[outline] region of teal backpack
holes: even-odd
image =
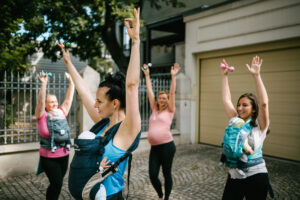
[[[247,163],[241,161],[240,159],[243,153],[243,148],[246,138],[251,132],[253,127],[249,124],[252,119],[252,118],[245,123],[241,126],[239,127],[227,126],[225,130],[225,133],[223,138],[222,143],[223,152],[220,161],[230,168],[237,168],[242,169],[250,167],[261,163],[264,162],[262,155],[262,145],[257,149],[255,150],[254,155],[247,155],[248,159]]]
[[[252,127],[250,124],[251,119],[239,127],[229,126],[226,127],[224,136],[222,142],[222,146],[224,155],[229,159],[237,160],[237,159],[241,158],[241,156],[243,152],[243,146],[247,136],[249,135],[252,129]]]

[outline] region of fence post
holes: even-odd
[[[87,66],[81,70],[80,73],[82,77],[87,84],[91,92],[93,97],[96,98],[96,93],[100,82],[100,78],[99,73],[92,68],[88,66]],[[77,92],[77,103],[79,106],[80,107],[78,113],[78,120],[80,128],[80,133],[86,130],[88,130],[95,124],[88,114],[88,113],[82,102],[80,97]]]

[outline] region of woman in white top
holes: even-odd
[[[243,94],[238,100],[236,108],[234,106],[231,100],[231,96],[228,81],[228,65],[225,60],[222,61],[227,67],[222,69],[222,99],[228,119],[230,119],[237,116],[241,118],[245,121],[251,120],[250,125],[253,127],[249,136],[249,144],[257,155],[261,155],[262,162],[256,165],[248,167],[243,169],[245,175],[241,175],[235,168],[230,168],[228,177],[222,199],[229,200],[242,199],[246,196],[246,199],[266,199],[270,187],[267,169],[264,161],[262,158],[262,154],[261,150],[264,140],[269,129],[269,118],[268,95],[260,75],[260,71],[262,63],[262,59],[257,56],[253,57],[251,66],[245,64],[248,70],[254,79],[258,96],[258,102],[256,96],[250,93]]]

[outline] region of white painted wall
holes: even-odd
[[[38,165],[39,159],[39,151],[40,145],[38,141],[34,143],[16,144],[0,145],[0,178],[3,178],[13,176],[17,176],[31,173],[35,173]],[[74,153],[74,152],[73,148],[70,152],[70,158],[72,158]],[[69,159],[70,163],[71,159]]]

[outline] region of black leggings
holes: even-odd
[[[117,193],[109,196],[107,196],[107,200],[124,200],[122,193],[122,191],[121,191]]]
[[[270,188],[271,187],[269,182],[268,173],[260,173],[252,176],[248,177],[245,179],[231,179],[229,174],[226,184],[223,195],[223,200],[242,200],[245,196],[246,200],[265,200],[267,197],[268,192]]]
[[[162,167],[163,173],[165,180],[165,200],[168,200],[169,196],[171,192],[173,183],[172,178],[171,170],[172,168],[172,164],[176,149],[174,142],[173,141],[168,143],[159,145],[151,146],[149,161],[149,173],[151,182],[158,195],[160,198],[163,196],[162,187],[160,180],[158,178],[160,167],[161,165]]]
[[[41,165],[45,172],[49,180],[50,184],[47,189],[46,195],[46,199],[49,200],[57,200],[61,191],[64,176],[65,176],[68,166],[68,160],[69,156],[62,157],[56,158],[48,158],[40,156],[40,159]]]

